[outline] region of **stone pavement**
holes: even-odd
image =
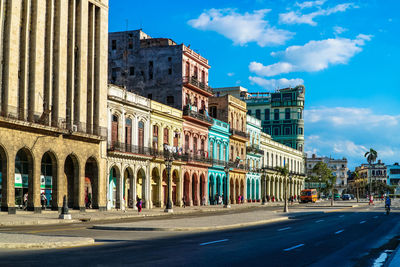
[[[94,244],[94,238],[75,237],[53,236],[45,236],[25,234],[20,234],[0,233],[0,248],[7,249],[39,249],[68,247],[85,246]]]

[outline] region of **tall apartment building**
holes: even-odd
[[[0,131],[1,209],[13,213],[22,206],[24,194],[28,195],[27,210],[41,211],[40,194],[45,193],[48,197],[50,206],[54,209],[61,209],[64,195],[68,198],[69,207],[84,209],[87,204],[84,199],[90,198],[94,208],[105,209],[105,163],[102,153],[105,149],[103,141],[106,134],[107,120],[106,108],[107,94],[107,62],[108,0],[67,0],[63,1],[47,0],[0,0],[0,7],[0,71]]]
[[[319,162],[321,162],[326,163],[328,167],[332,170],[332,174],[337,177],[336,182],[336,188],[340,194],[347,186],[348,173],[348,169],[349,170],[347,166],[347,160],[346,158],[338,159],[334,159],[330,157],[317,157],[314,153],[311,158],[307,158],[306,160],[306,164],[307,176],[313,176],[313,169],[315,165]]]
[[[201,200],[207,197],[207,171],[210,166],[207,153],[208,141],[208,129],[214,122],[205,114],[208,109],[208,97],[212,96],[212,90],[208,85],[208,71],[210,67],[206,59],[183,44],[178,44],[169,38],[153,38],[138,29],[134,31],[117,32],[109,34],[109,71],[108,78],[111,83],[126,87],[126,89],[158,102],[165,104],[183,111],[183,133],[182,138],[184,146],[184,151],[189,157],[188,163],[182,167],[183,195],[187,205],[200,205]]]

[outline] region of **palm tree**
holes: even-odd
[[[366,152],[364,156],[367,160],[369,164],[370,170],[369,170],[371,173],[372,162],[373,164],[376,160],[378,156],[378,154],[374,149],[370,148],[371,149],[367,152]],[[371,179],[369,182],[370,182],[369,191],[370,196],[372,193],[372,175],[370,175]]]
[[[287,192],[287,177],[289,173],[289,168],[288,170],[287,166],[281,167],[277,166],[275,168],[280,175],[284,177],[284,208],[283,212],[288,212]]]

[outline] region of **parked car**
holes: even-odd
[[[339,200],[340,198],[340,194],[336,193],[334,195],[334,200]]]
[[[342,200],[350,200],[351,198],[350,194],[344,194],[343,193]]]

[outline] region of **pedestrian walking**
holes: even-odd
[[[26,193],[24,194],[23,205],[24,205],[23,209],[26,210],[27,210],[28,197],[28,193]]]
[[[238,204],[242,203],[241,202],[241,197],[242,196],[238,195]]]
[[[138,210],[138,212],[139,214],[142,210],[142,201],[139,197],[136,205]]]
[[[221,194],[218,198],[218,204],[221,205],[222,205],[222,198]]]
[[[275,202],[275,198],[276,197],[272,196],[272,202]]]
[[[41,202],[42,210],[44,210],[47,204],[47,198],[44,193],[41,193]]]
[[[245,196],[241,195],[241,202],[243,205],[244,201],[244,197]]]
[[[270,200],[270,196],[268,195],[266,197],[268,203]]]
[[[206,198],[204,195],[202,201],[203,201],[202,205],[205,206],[206,204]]]
[[[186,207],[185,195],[184,197],[183,195],[182,199],[182,203],[184,208]]]
[[[293,205],[294,197],[292,195],[290,198],[291,205]]]
[[[369,205],[374,205],[373,200],[373,195],[371,194],[369,198]]]

